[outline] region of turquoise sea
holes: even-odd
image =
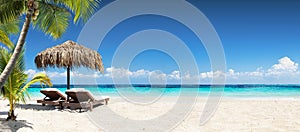
[[[214,92],[219,91],[217,92],[223,91],[222,97],[227,97],[250,98],[260,98],[271,97],[296,98],[300,97],[300,85],[228,85],[222,86],[200,85],[163,85],[165,86],[159,85],[146,85],[137,84],[133,85],[72,85],[71,88],[84,88],[90,91],[95,95],[119,96],[120,93],[125,94],[123,93],[130,94],[138,94],[143,95],[154,94],[152,95],[162,94],[166,96],[178,96],[181,92],[189,93],[193,93],[198,92],[198,96],[208,96],[211,91]],[[44,97],[39,91],[42,89],[40,85],[34,85],[29,88],[28,93],[33,97]],[[54,85],[53,88],[57,88],[63,92],[66,90],[66,85]]]

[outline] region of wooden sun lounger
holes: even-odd
[[[57,89],[55,88],[45,88],[47,89],[43,89],[39,91],[47,97],[42,98],[44,99],[38,100],[37,99],[37,103],[41,103],[44,107],[47,103],[47,105],[52,105],[57,106],[55,105],[60,105],[60,107],[62,107],[62,103],[66,101],[67,98]]]
[[[80,109],[81,112],[81,109],[88,109],[92,111],[93,107],[98,105],[103,104],[107,105],[110,98],[106,96],[104,96],[100,99],[95,99],[92,94],[88,91],[83,89],[75,90],[77,89],[70,89],[72,90],[67,90],[66,93],[68,95],[69,99],[69,101],[64,103],[63,105],[64,107],[68,107],[72,109]]]

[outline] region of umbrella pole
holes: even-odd
[[[67,71],[67,88],[69,91],[70,87],[70,68],[68,66]]]
[[[68,65],[67,70],[67,90],[71,89],[70,88],[70,67]],[[67,101],[69,101],[69,96],[67,94]]]

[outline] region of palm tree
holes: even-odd
[[[16,120],[16,117],[14,113],[15,108],[17,103],[21,101],[26,104],[26,94],[29,99],[29,95],[27,91],[27,90],[30,85],[34,83],[39,82],[42,84],[46,84],[47,85],[52,86],[51,80],[47,77],[47,75],[43,73],[38,73],[27,83],[26,84],[28,76],[25,72],[24,54],[24,50],[22,50],[20,55],[7,81],[4,86],[4,88],[2,93],[4,98],[9,100],[10,109],[9,110],[7,120],[11,119],[12,120]],[[12,55],[10,51],[13,51],[2,47],[0,47],[0,72],[3,72],[2,71],[6,65],[8,63],[11,56]]]
[[[33,26],[38,28],[54,38],[59,38],[66,30],[68,26],[69,20],[72,12],[74,16],[73,22],[77,23],[81,20],[85,23],[91,15],[92,15],[99,4],[99,0],[0,0],[0,24],[4,24],[18,19],[21,16],[25,16],[25,20],[17,43],[14,50],[12,56],[1,74],[0,79],[0,87],[2,87],[5,83],[13,69],[20,55],[25,42],[29,27],[33,18]]]

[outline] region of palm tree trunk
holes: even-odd
[[[17,116],[15,116],[14,111],[14,103],[12,97],[9,101],[10,105],[10,109],[8,113],[8,116],[6,120],[8,121],[9,120],[16,120]]]
[[[15,65],[17,60],[19,57],[24,45],[25,41],[29,28],[31,20],[32,15],[34,11],[34,0],[29,0],[28,3],[28,9],[25,21],[23,25],[21,33],[18,40],[17,44],[11,57],[8,63],[5,68],[1,74],[0,79],[0,88],[3,87],[3,86],[11,73]]]
[[[14,120],[15,121],[17,117],[14,113],[14,110],[13,110],[9,112],[8,115],[7,120],[6,118],[7,122],[9,120]]]

